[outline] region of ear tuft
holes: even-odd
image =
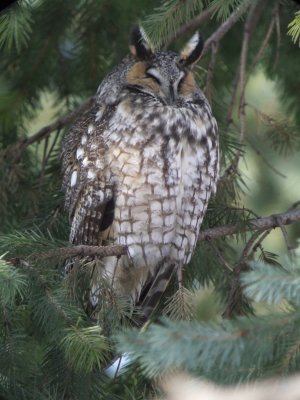
[[[144,60],[149,59],[152,55],[153,54],[149,40],[143,28],[139,26],[134,26],[131,31],[130,38],[130,51],[132,55],[136,58],[140,60]]]
[[[199,32],[196,32],[189,41],[184,48],[181,53],[181,57],[180,62],[185,65],[187,66],[195,64],[199,59],[202,53],[204,42],[203,38]]]

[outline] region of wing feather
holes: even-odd
[[[93,108],[75,123],[68,134],[63,141],[62,152],[62,167],[64,174],[62,187],[65,194],[65,206],[69,213],[69,217],[71,224],[70,241],[75,244],[98,245],[100,238],[100,232],[109,227],[113,223],[114,209],[114,203],[113,186],[107,175],[105,165],[105,147],[102,134],[107,124],[107,120],[102,110],[102,117],[99,119],[99,106],[95,104]]]

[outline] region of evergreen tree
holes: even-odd
[[[242,203],[248,187],[240,166],[253,148],[268,182],[277,170],[277,160],[299,150],[300,105],[299,100],[299,6],[292,0],[191,0],[187,1],[173,0],[159,2],[152,0],[77,0],[21,0],[0,12],[0,328],[0,399],[145,399],[156,390],[151,378],[171,369],[180,368],[220,383],[238,383],[250,379],[294,373],[299,370],[300,255],[294,249],[299,227],[288,233],[285,226],[300,219],[299,198],[288,211],[277,207],[282,213],[262,218]],[[124,249],[84,249],[68,245],[68,221],[63,208],[59,155],[61,140],[74,120],[87,110],[102,78],[128,51],[127,33],[137,20],[141,20],[154,45],[178,49],[190,33],[199,28],[206,39],[203,55],[197,73],[200,85],[211,102],[219,125],[222,153],[222,171],[216,197],[211,201],[193,259],[184,272],[183,287],[179,287],[175,279],[162,300],[160,308],[146,326],[136,329],[134,310],[103,281],[103,308],[100,325],[90,319],[84,310],[84,299],[91,263],[82,264],[70,278],[63,275],[66,259],[74,256],[120,254]],[[248,102],[246,90],[248,81],[259,69],[279,87],[281,115],[274,115]],[[286,243],[288,258],[281,266],[276,253],[269,252],[264,241],[275,226],[281,231]],[[114,357],[129,352],[131,367],[111,381],[104,369]],[[51,123],[35,133],[28,128],[44,106],[45,96],[50,99],[46,105],[56,112]],[[256,132],[247,116],[254,112],[260,123]],[[263,186],[260,190],[268,203],[275,202]],[[209,287],[213,293],[201,300],[202,287]],[[261,301],[268,304],[261,313]]]

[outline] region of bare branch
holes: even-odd
[[[200,241],[208,241],[226,236],[248,231],[261,231],[269,230],[273,228],[280,227],[280,224],[286,225],[300,220],[300,210],[294,208],[284,213],[250,220],[246,226],[242,227],[239,225],[226,225],[219,227],[207,229],[201,232],[198,239]],[[44,259],[54,257],[62,258],[64,259],[78,256],[83,257],[95,257],[119,256],[128,254],[126,246],[119,245],[103,246],[95,246],[79,245],[77,246],[60,248],[49,251],[49,252],[32,255],[28,258],[35,259]]]
[[[282,232],[287,248],[290,259],[291,260],[295,259],[294,258],[294,249],[289,239],[287,231],[285,227],[280,218],[280,217],[276,216],[275,219],[279,226]]]
[[[248,305],[247,299],[245,297],[243,293],[243,289],[240,282],[240,274],[248,270],[249,269],[248,265],[246,261],[256,240],[263,234],[261,230],[256,230],[251,236],[243,250],[241,255],[233,271],[232,277],[229,283],[229,295],[227,304],[223,314],[223,318],[232,318],[234,314],[242,314]]]
[[[300,221],[300,209],[294,210],[295,209],[283,213],[269,216],[250,220],[247,226],[242,227],[242,229],[240,225],[226,225],[219,227],[207,229],[201,232],[200,232],[198,240],[201,241],[206,240],[210,240],[221,237],[243,232],[259,230],[263,231],[274,228],[279,227],[279,225],[276,221],[274,217],[280,218],[283,225],[287,225],[293,222]]]
[[[255,56],[251,66],[248,78],[249,78],[250,74],[254,69],[257,64],[262,57],[270,40],[272,34],[274,29],[276,17],[276,15],[278,11],[278,4],[277,4],[273,11],[273,14],[267,32],[263,41],[256,55]]]
[[[95,99],[95,95],[89,98],[77,108],[73,111],[64,116],[59,118],[53,123],[49,125],[42,128],[36,133],[23,141],[23,146],[27,146],[33,143],[45,138],[49,136],[51,132],[57,130],[61,129],[67,125],[71,122],[78,116],[88,109],[92,104]]]
[[[212,101],[212,90],[211,85],[212,87],[212,81],[215,67],[216,63],[218,48],[219,48],[219,44],[217,41],[215,44],[215,41],[212,45],[211,59],[208,68],[206,82],[205,90],[204,91],[209,102],[211,103]]]
[[[227,124],[228,125],[230,125],[232,123],[233,119],[233,111],[236,98],[239,80],[239,71],[237,68],[235,75],[232,85],[232,93],[231,98],[228,109],[226,118]]]
[[[261,236],[257,241],[253,247],[252,250],[253,253],[255,253],[259,247],[260,248],[262,252],[263,250],[262,246],[261,244],[270,233],[271,231],[271,229],[265,231],[264,232]]]
[[[252,248],[253,248],[256,241],[262,234],[261,230],[258,230],[254,232],[248,241],[242,252],[242,253],[235,269],[236,270],[240,273],[243,267],[242,267],[246,260]]]
[[[92,96],[83,103],[75,110],[59,118],[53,123],[42,128],[37,132],[33,135],[23,140],[19,144],[19,150],[14,162],[18,162],[20,159],[24,151],[27,147],[33,143],[38,142],[45,138],[49,137],[52,132],[61,129],[73,121],[77,117],[88,109],[93,103],[95,99],[95,96]]]
[[[29,258],[37,260],[38,259],[43,259],[55,257],[62,258],[64,259],[78,256],[81,257],[98,257],[119,256],[127,254],[127,247],[122,245],[100,246],[95,246],[79,245],[77,246],[69,247],[65,247],[52,250],[48,252],[37,254],[31,255]]]
[[[244,145],[245,137],[246,124],[245,109],[245,93],[247,81],[246,78],[246,67],[247,59],[249,44],[252,34],[262,11],[261,6],[261,1],[255,0],[252,5],[246,20],[244,28],[244,32],[242,46],[240,58],[239,73],[239,84],[241,93],[240,96],[239,108],[240,124],[240,143]]]
[[[279,6],[279,4],[277,4],[275,17],[276,27],[277,45],[276,51],[276,55],[274,65],[276,65],[278,61],[279,57],[279,50],[281,39],[280,19]]]
[[[203,49],[202,56],[204,56],[209,50],[212,44],[212,43],[220,41],[220,40],[235,24],[239,19],[244,12],[245,12],[252,2],[252,0],[246,0],[245,2],[232,13],[224,23],[220,25],[220,26],[206,41]]]
[[[285,175],[271,164],[260,150],[252,143],[248,140],[247,142],[248,142],[250,146],[255,152],[269,168],[276,174],[283,178],[287,178],[287,176]]]
[[[169,47],[177,38],[187,33],[192,32],[198,28],[202,23],[211,18],[212,15],[214,11],[214,7],[210,7],[201,12],[198,16],[193,19],[186,24],[180,27],[173,36],[171,36],[165,44],[165,47]]]
[[[219,249],[217,245],[215,245],[213,241],[210,241],[208,242],[215,252],[217,256],[221,262],[225,267],[228,271],[233,272],[233,268],[230,265],[226,260],[223,255]]]

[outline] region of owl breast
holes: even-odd
[[[210,195],[214,192],[218,165],[218,150],[216,138],[216,123],[210,112],[209,105],[204,102],[199,105],[192,104],[187,107],[169,107],[154,101],[146,109],[139,98],[129,96],[119,103],[112,118],[103,134],[106,151],[105,159],[110,173],[110,180],[115,189],[115,202],[114,219],[109,234],[109,239],[115,243],[127,246],[130,261],[141,273],[137,275],[141,285],[134,284],[135,291],[137,286],[142,287],[149,275],[154,275],[160,261],[167,258],[182,265],[188,263],[197,240],[200,226]],[[115,276],[118,260],[109,257],[105,263],[107,272]]]

